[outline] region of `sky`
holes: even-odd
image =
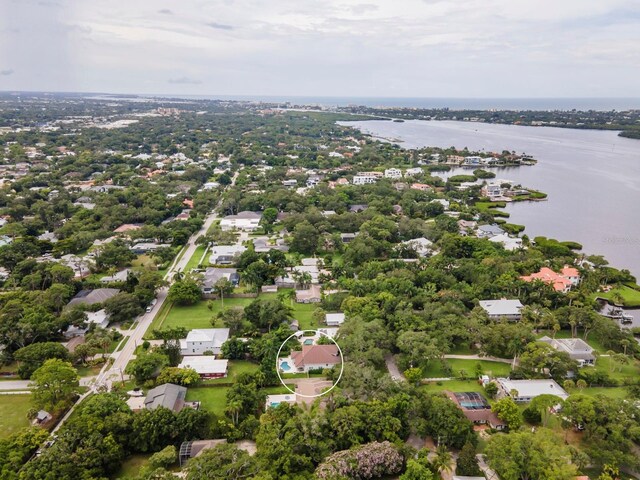
[[[0,90],[132,93],[199,95],[270,95],[283,96],[524,98],[537,97],[640,97],[640,0],[126,0],[0,0]]]

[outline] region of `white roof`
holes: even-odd
[[[484,300],[479,302],[479,305],[490,315],[519,315],[523,306],[519,299],[512,300],[502,299],[500,300]]]
[[[282,403],[288,403],[292,404],[296,402],[297,395],[289,393],[290,394],[283,394],[267,395],[266,402],[267,407],[273,406],[274,407]]]
[[[215,347],[219,347],[228,339],[229,335],[229,328],[215,328],[213,329],[195,329],[190,331],[187,336],[186,339],[187,342],[213,342]]]
[[[228,365],[228,360],[219,360],[212,356],[189,356],[184,358],[178,368],[190,368],[194,370],[199,374],[205,374],[226,373]]]
[[[504,248],[511,251],[520,248],[522,245],[522,239],[518,237],[511,237],[505,233],[491,237],[489,241],[503,244]]]
[[[505,378],[497,378],[498,382],[502,385],[504,389],[507,393],[515,389],[518,393],[518,397],[527,397],[532,398],[540,395],[547,394],[556,395],[564,400],[568,397],[567,393],[558,383],[551,379],[519,380],[512,380]]]
[[[345,319],[345,314],[343,313],[327,313],[326,316],[326,320],[327,324],[334,323],[343,323]]]
[[[232,256],[238,253],[243,253],[246,249],[246,247],[242,245],[218,245],[211,248],[212,255],[218,256],[219,255],[228,255]]]

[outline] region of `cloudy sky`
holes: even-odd
[[[67,91],[173,94],[428,97],[640,97],[640,0],[0,0],[0,90]]]

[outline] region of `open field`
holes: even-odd
[[[9,436],[22,428],[29,426],[29,422],[26,416],[28,411],[32,407],[30,394],[4,394],[0,396],[0,438],[4,438]]]
[[[608,292],[602,292],[593,294],[593,297],[600,297],[616,303],[618,295],[622,298],[624,307],[635,308],[640,307],[640,287],[634,286],[638,288],[632,288],[627,285],[623,285]]]
[[[434,382],[426,384],[420,387],[423,391],[431,393],[447,390],[454,392],[478,392],[484,395],[484,389],[477,381],[473,380],[461,381],[463,380],[449,380],[451,381]]]
[[[219,387],[201,387],[189,388],[187,393],[186,400],[189,401],[201,401],[201,407],[206,410],[217,415],[224,415],[224,412],[226,404],[226,395],[229,388],[221,386]]]
[[[476,365],[479,363],[482,367],[483,373],[493,376],[508,376],[511,370],[510,364],[483,360],[467,359],[447,359],[443,361],[452,368],[453,372],[447,372],[443,366],[443,362],[436,360],[432,360],[427,368],[423,370],[424,377],[428,378],[459,377],[461,369],[465,371],[467,377],[475,377]]]

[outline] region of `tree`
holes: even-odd
[[[256,458],[250,455],[245,451],[232,444],[223,443],[205,451],[197,457],[189,461],[187,467],[187,480],[238,480],[246,478],[254,478],[261,470]]]
[[[194,370],[190,368],[166,367],[161,370],[161,371],[157,378],[157,384],[171,383],[183,386],[197,386],[201,380],[199,374]]]
[[[220,278],[214,285],[214,291],[220,296],[221,300],[221,307],[224,308],[224,296],[233,293],[234,285],[228,279],[224,278]]]
[[[233,337],[225,342],[224,342],[221,348],[222,357],[226,359],[233,360],[240,360],[245,358],[247,353],[247,347],[246,342],[243,341],[234,337]]]
[[[270,330],[274,326],[278,326],[284,323],[288,323],[291,319],[291,309],[277,300],[266,300],[256,299],[244,309],[245,318],[257,328]]]
[[[170,287],[167,299],[180,305],[191,305],[196,303],[202,298],[202,292],[197,282],[190,279],[182,279],[184,280],[177,281]]]
[[[542,421],[543,427],[546,427],[551,413],[551,409],[557,406],[563,406],[563,400],[559,397],[555,395],[544,394],[536,397],[531,401],[528,408],[529,408],[538,412]]]
[[[69,355],[68,351],[62,344],[55,342],[43,342],[31,344],[18,350],[14,353],[14,358],[19,362],[18,373],[21,379],[29,379],[34,371],[44,364],[46,360],[54,358],[64,360],[69,360]]]
[[[45,361],[43,365],[34,372],[31,377],[32,397],[35,404],[38,408],[54,411],[69,402],[79,391],[79,377],[75,368],[69,363],[59,359],[56,358]]]
[[[431,436],[440,444],[454,448],[461,448],[465,443],[469,442],[476,443],[477,439],[473,429],[473,424],[467,419],[459,408],[448,398],[443,395],[431,394],[419,399],[416,408],[416,429],[419,434],[423,436]]]
[[[363,445],[350,450],[339,451],[327,457],[318,467],[315,473],[318,479],[325,480],[344,478],[379,478],[397,474],[402,469],[403,458],[394,445],[389,442],[375,442]]]
[[[138,297],[132,294],[124,292],[121,292],[108,299],[104,303],[105,310],[112,322],[121,322],[130,321],[134,319],[144,311],[141,306]]]
[[[308,255],[311,255],[315,253],[318,247],[319,233],[315,227],[307,221],[302,222],[297,224],[292,232],[291,249],[293,251]]]
[[[416,459],[411,458],[407,460],[407,466],[405,471],[399,478],[399,480],[434,480],[434,475],[429,467],[429,463],[425,455],[418,455],[420,456]]]
[[[493,382],[488,382],[484,387],[485,392],[489,398],[494,399],[498,393],[498,389],[497,385]]]
[[[437,446],[436,452],[436,456],[433,461],[432,464],[435,469],[439,473],[452,470],[452,464],[453,458],[451,454],[445,445],[441,444]]]
[[[511,397],[506,397],[499,400],[493,405],[492,409],[500,419],[505,422],[510,430],[517,430],[522,424],[523,420],[519,409],[517,405]]]
[[[490,465],[503,480],[571,480],[577,475],[577,467],[571,463],[571,456],[569,448],[551,431],[542,428],[533,433],[528,431],[520,432],[513,432],[503,435],[496,435],[491,438],[485,451]]]
[[[136,359],[130,361],[127,365],[125,371],[128,374],[133,375],[138,385],[142,384],[146,381],[154,378],[159,375],[160,371],[169,364],[169,360],[166,355],[154,352],[150,352],[138,355]]]
[[[231,307],[233,308],[228,308],[218,313],[216,317],[213,318],[211,322],[214,327],[217,323],[220,318],[224,326],[230,329],[230,333],[234,334],[238,333],[242,331],[245,324],[244,312],[242,307]]]
[[[410,384],[417,385],[419,384],[423,377],[423,373],[422,369],[417,367],[406,369],[403,373],[405,377]]]
[[[566,376],[569,371],[577,371],[577,362],[570,358],[568,353],[554,349],[551,345],[541,342],[532,342],[527,345],[520,358],[519,369],[527,378],[544,378],[550,375],[558,381],[562,381]]]
[[[469,442],[467,442],[460,452],[456,461],[456,474],[463,476],[481,476],[482,473],[478,465],[478,461],[476,457],[476,448]]]

